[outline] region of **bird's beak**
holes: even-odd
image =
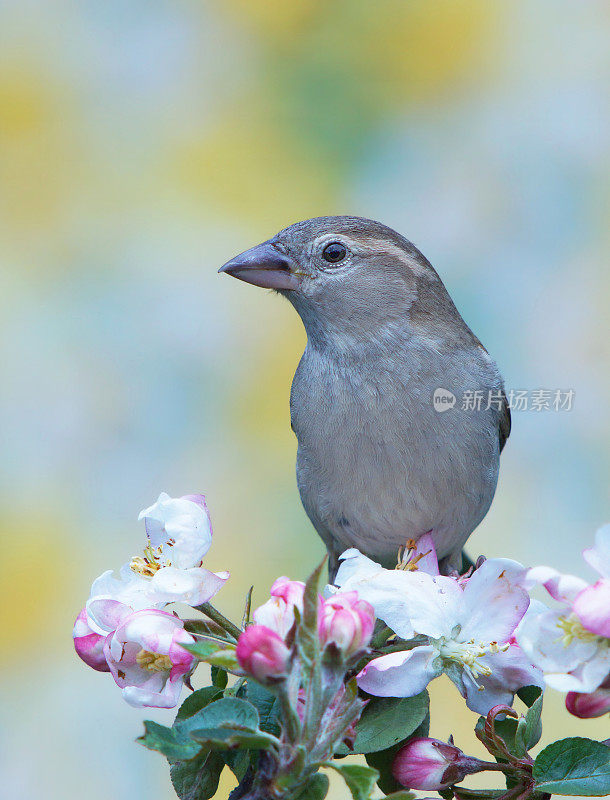
[[[299,288],[299,279],[296,274],[297,265],[291,258],[276,248],[269,240],[244,252],[230,260],[220,268],[219,272],[228,274],[234,277],[257,286],[279,290],[294,290]]]

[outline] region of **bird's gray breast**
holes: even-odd
[[[388,563],[395,559],[398,547],[432,529],[440,557],[457,552],[489,508],[497,483],[499,454],[497,413],[492,409],[476,412],[462,410],[458,400],[451,410],[436,412],[432,400],[435,387],[447,389],[459,399],[465,390],[495,389],[501,386],[495,365],[474,352],[463,359],[450,359],[434,352],[386,354],[354,365],[341,362],[308,346],[296,371],[291,394],[292,424],[298,440],[297,479],[303,505],[316,529],[332,552],[339,553],[353,545],[369,556]]]

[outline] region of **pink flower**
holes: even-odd
[[[440,790],[461,781],[465,775],[479,771],[482,761],[468,757],[457,747],[432,738],[419,738],[409,742],[398,751],[393,766],[393,774],[396,780],[407,788],[422,790]]]
[[[267,602],[255,610],[253,614],[253,619],[256,624],[265,626],[274,631],[281,637],[285,638],[293,626],[295,621],[294,609],[303,610],[303,596],[305,584],[299,581],[292,581],[286,577],[280,577],[273,584],[270,591],[271,597]]]
[[[320,611],[318,622],[318,630],[322,647],[333,644],[347,657],[365,649],[369,643],[375,624],[375,616],[373,608],[368,602],[359,599],[356,591],[335,593],[325,600]]]
[[[184,630],[183,622],[172,614],[156,609],[146,609],[131,614],[122,620],[114,633],[108,635],[104,648],[106,659],[116,683],[122,690],[124,698],[130,705],[169,708],[176,707],[185,680],[197,662],[180,644],[193,644],[194,638]]]
[[[255,624],[247,627],[239,638],[236,649],[236,657],[241,667],[249,674],[261,683],[272,681],[285,675],[290,661],[290,651],[278,633],[263,625]]]
[[[73,631],[73,637],[75,650],[77,654],[84,662],[97,671],[106,672],[110,671],[103,652],[105,637],[93,631],[88,622],[86,609],[83,608],[76,619]]]
[[[569,692],[566,696],[565,704],[568,711],[573,715],[580,718],[589,718],[598,717],[610,712],[610,674],[599,688],[594,691],[589,693],[575,692]]]
[[[529,587],[541,583],[557,605],[552,609],[534,601],[517,630],[517,641],[534,664],[544,670],[546,683],[553,688],[581,696],[590,695],[605,681],[610,669],[610,524],[597,531],[595,546],[584,551],[583,557],[602,577],[591,587],[579,577],[561,573],[551,567],[541,566],[528,570],[524,583]],[[589,701],[569,700],[584,708]]]

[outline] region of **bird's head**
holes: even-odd
[[[381,330],[405,324],[423,296],[429,296],[433,285],[446,295],[440,279],[430,264],[414,245],[392,229],[373,220],[347,216],[314,218],[291,225],[272,238],[238,255],[225,264],[220,271],[257,286],[273,289],[286,296],[301,316],[310,338],[320,342],[341,341],[356,334],[360,340],[363,335],[377,336]]]

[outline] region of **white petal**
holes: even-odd
[[[150,581],[149,597],[159,603],[183,602],[193,606],[209,601],[222,587],[229,577],[229,572],[214,573],[203,568],[179,569],[172,567],[164,567],[156,572]]]
[[[423,691],[431,680],[441,674],[441,666],[434,663],[437,658],[437,652],[433,647],[423,646],[414,648],[413,650],[387,654],[371,661],[357,676],[357,681],[360,688],[372,695],[386,697],[411,697]]]
[[[340,557],[340,564],[334,582],[336,586],[347,589],[351,587],[346,585],[352,580],[362,581],[385,571],[383,567],[362,554],[355,548],[350,548],[343,553]]]
[[[605,525],[596,532],[595,547],[587,549],[582,553],[584,558],[590,566],[602,575],[602,577],[610,578],[610,524]]]
[[[529,597],[518,581],[523,576],[524,568],[516,562],[505,559],[489,559],[482,564],[467,581],[464,589],[460,618],[462,630],[459,636],[460,641],[491,642],[505,642],[509,640],[529,605]]]
[[[170,563],[174,566],[185,569],[198,566],[210,547],[212,534],[210,520],[205,505],[188,497],[172,498],[163,492],[154,505],[140,513],[139,519],[144,519],[148,536],[154,548],[162,547],[160,559],[163,563]]]
[[[587,661],[581,663],[569,673],[563,672],[545,674],[546,683],[553,688],[563,692],[574,691],[589,693],[598,688],[607,677],[610,671],[610,648],[602,647]]]

